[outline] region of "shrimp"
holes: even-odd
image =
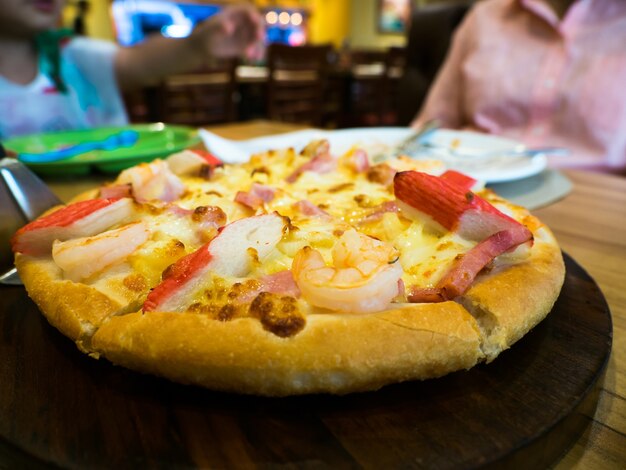
[[[296,254],[292,266],[294,278],[304,298],[313,305],[341,312],[367,313],[385,309],[399,293],[399,282],[403,271],[398,259],[398,251],[388,243],[379,241],[351,229],[343,233],[332,250],[333,266],[328,266],[319,252],[307,245]]]
[[[81,281],[108,267],[124,260],[149,238],[149,230],[144,222],[136,222],[117,229],[107,231],[94,236],[74,239],[62,242],[55,241],[52,248],[52,255],[55,262],[64,272],[66,278],[75,281]]]
[[[185,187],[181,180],[170,170],[166,162],[162,160],[158,159],[150,163],[143,163],[122,171],[115,182],[116,185],[126,184],[130,184],[132,188],[132,193],[137,201],[144,202],[157,199],[166,202],[170,202],[178,198],[184,192]]]

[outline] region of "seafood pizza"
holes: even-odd
[[[466,175],[445,169],[438,161],[418,161],[400,156],[374,165],[365,149],[356,146],[344,154],[336,155],[326,140],[317,140],[298,151],[292,148],[251,155],[250,162],[228,166],[206,152],[186,151],[121,171],[116,180],[48,213],[19,230],[11,240],[18,270],[28,292],[51,324],[74,341],[82,352],[135,370],[217,390],[273,396],[313,393],[346,393],[376,389],[394,382],[432,378],[493,360],[548,315],[565,279],[562,254],[549,228],[524,209],[502,199]]]

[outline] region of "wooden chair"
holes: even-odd
[[[198,126],[228,122],[236,120],[236,79],[235,72],[237,64],[236,60],[225,60],[208,65],[192,73],[170,76],[158,87],[157,98],[158,120],[168,123]]]
[[[324,113],[324,89],[327,73],[328,58],[332,49],[330,45],[308,46],[299,46],[295,47],[278,44],[272,44],[268,47],[267,60],[268,69],[267,98],[267,114],[270,119],[275,120],[321,126]]]
[[[129,92],[123,93],[123,99],[130,123],[146,123],[157,122],[161,120],[160,114],[158,108],[158,88],[155,86],[151,86]]]
[[[403,47],[391,47],[387,50],[385,66],[385,80],[383,104],[384,108],[382,119],[384,125],[399,125],[399,110],[402,104],[403,95],[400,91],[400,82],[405,73],[406,63],[407,63],[406,56],[407,50]]]
[[[350,98],[350,126],[373,126],[382,125],[382,119],[385,109],[386,65],[387,60],[386,51],[370,50],[352,50],[350,54],[350,71],[351,75]]]

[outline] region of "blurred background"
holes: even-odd
[[[338,128],[359,126],[406,125],[417,111],[447,50],[451,33],[463,16],[470,1],[402,0],[253,0],[265,21],[268,52],[266,59],[256,63],[210,64],[194,73],[171,77],[161,85],[124,96],[131,122],[165,121],[178,124],[199,125],[264,118],[305,123],[327,128]],[[122,46],[133,46],[153,34],[175,37],[186,37],[196,24],[216,13],[231,1],[174,0],[75,0],[68,2],[63,15],[64,26],[90,37],[113,41]],[[282,58],[279,46],[298,47],[298,60]],[[325,47],[324,60],[320,63],[308,55],[309,49]],[[295,69],[310,70],[308,83],[301,72],[289,83]],[[280,67],[291,72],[274,81]],[[427,28],[414,26],[426,17]],[[420,37],[411,40],[411,28]]]

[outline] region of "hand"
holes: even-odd
[[[193,35],[196,42],[210,57],[217,58],[242,57],[251,60],[258,60],[262,58],[264,51],[264,39],[265,33],[261,16],[255,8],[248,4],[240,4],[227,7],[221,12],[201,24],[194,30]]]

